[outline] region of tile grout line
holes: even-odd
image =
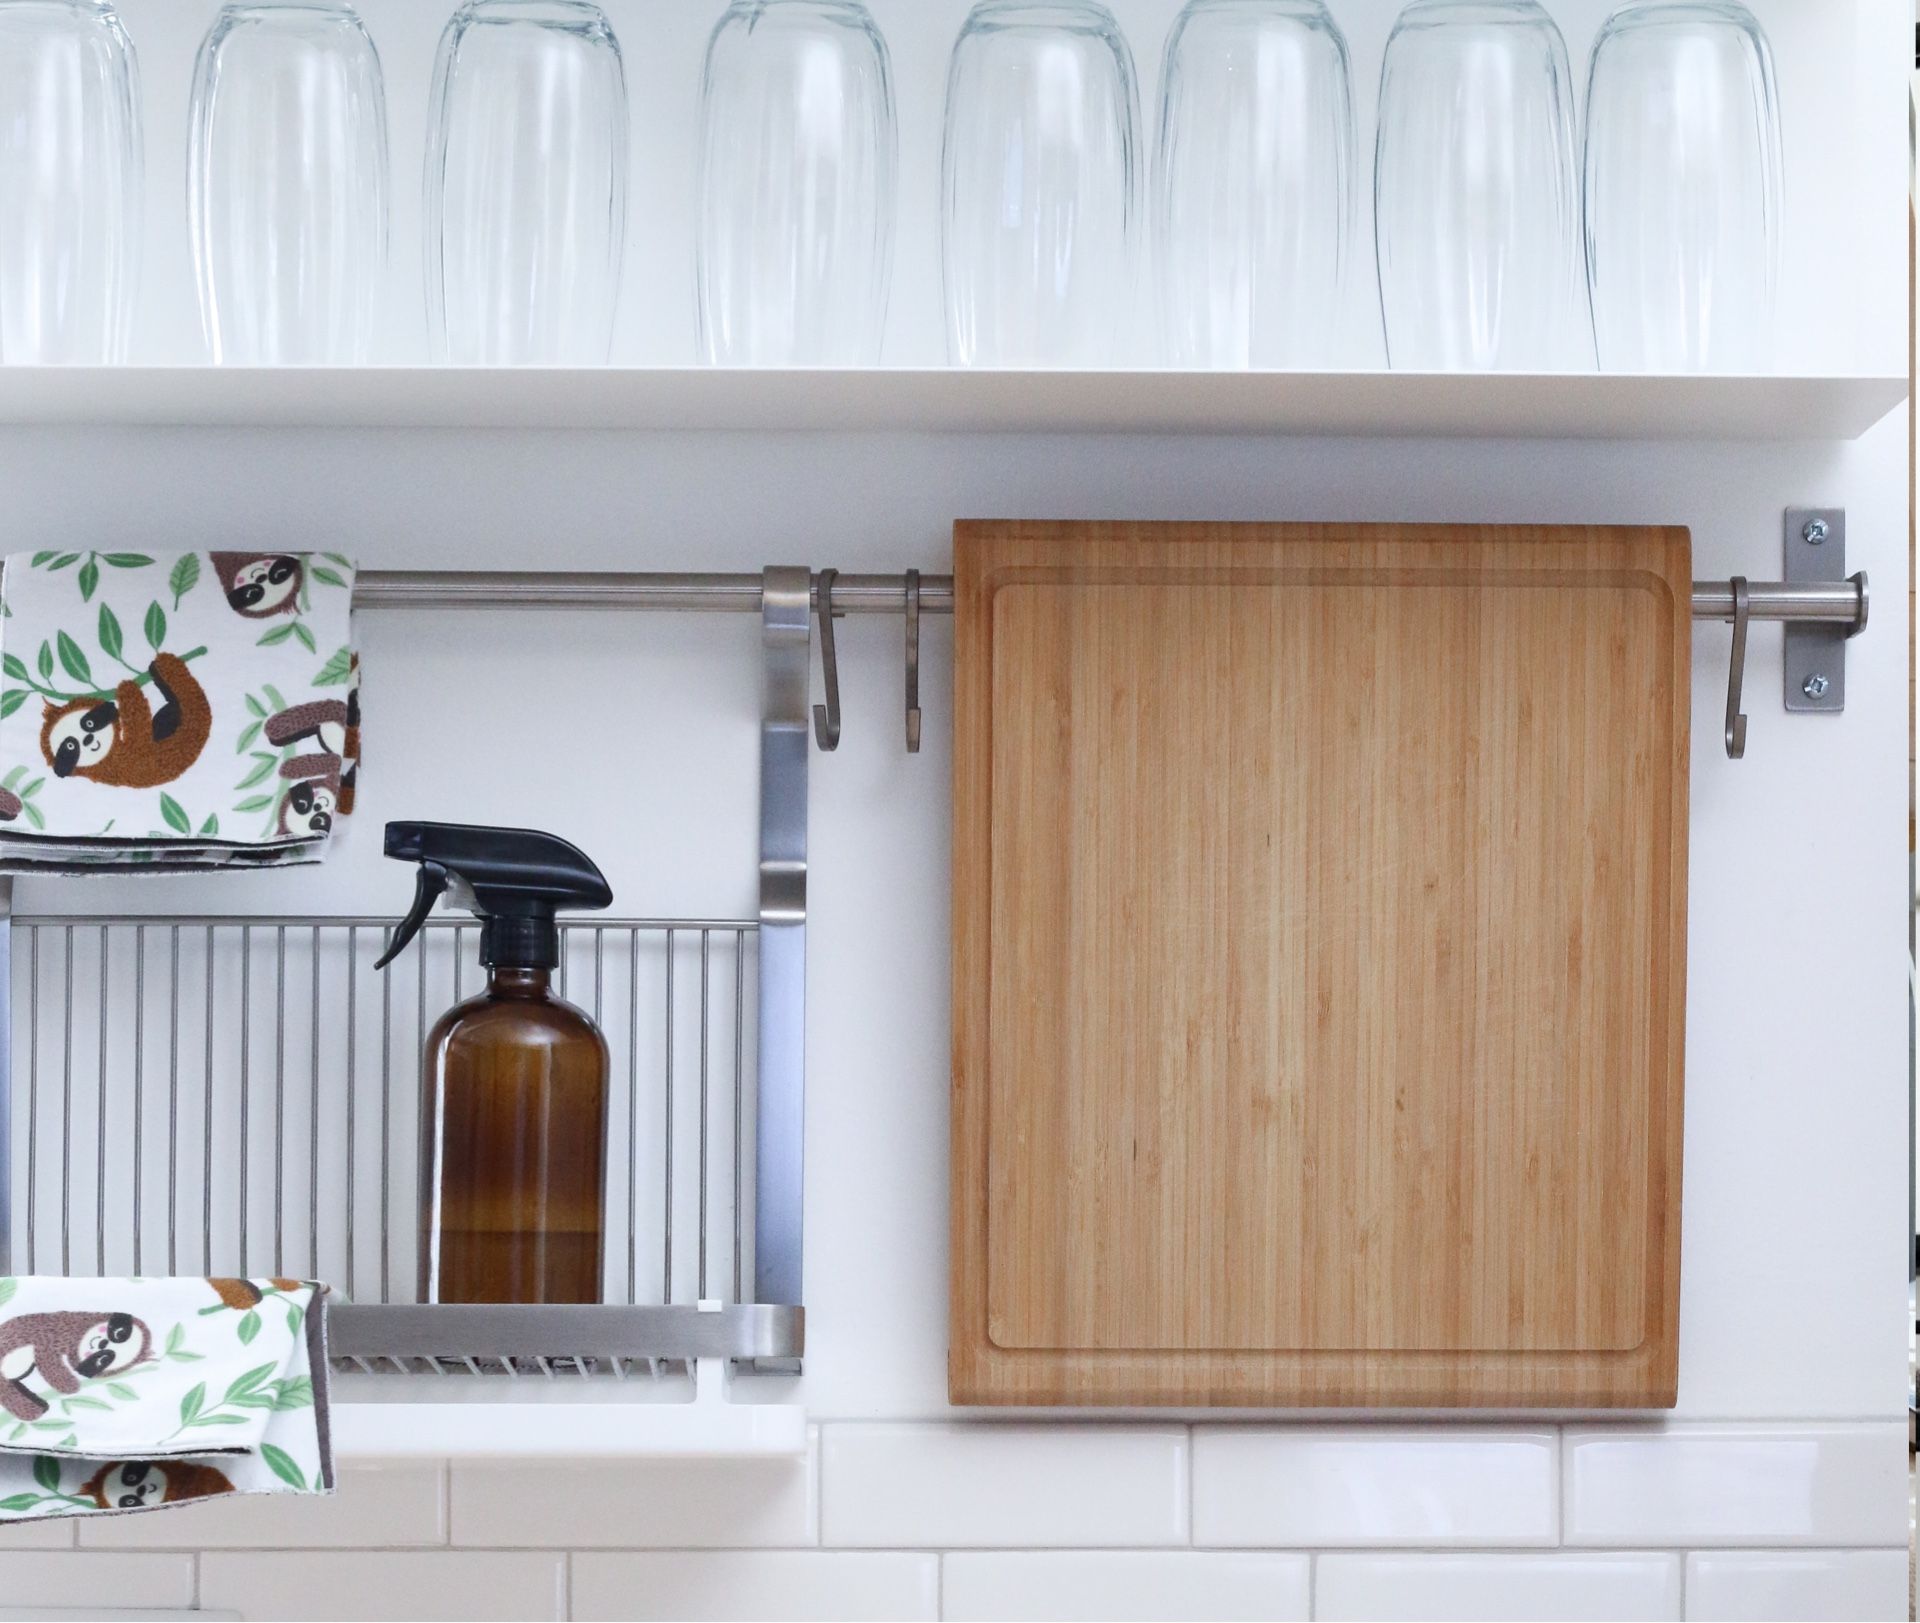
[[[807,1466],[812,1482],[812,1545],[816,1548],[826,1548],[825,1533],[826,1509],[824,1499],[824,1459],[827,1441],[826,1426],[820,1425],[814,1428],[810,1448],[811,1457]]]
[[[1184,1534],[1186,1547],[1190,1549],[1194,1546],[1194,1501],[1195,1469],[1197,1446],[1197,1429],[1190,1423],[1185,1426],[1185,1446],[1182,1452],[1182,1467],[1184,1510]]]
[[[1552,1484],[1555,1502],[1556,1547],[1564,1549],[1567,1544],[1567,1511],[1568,1507],[1567,1474],[1570,1467],[1571,1455],[1567,1442],[1567,1429],[1564,1423],[1554,1426],[1555,1451]]]
[[[1670,1544],[1650,1540],[1614,1545],[1576,1545],[1432,1543],[1286,1543],[1195,1547],[1182,1544],[1097,1545],[1072,1542],[1030,1545],[999,1543],[942,1546],[948,1554],[1065,1556],[1184,1555],[1227,1558],[1244,1556],[1394,1558],[1443,1556],[1554,1559],[1712,1555],[1736,1557],[1763,1555],[1830,1558],[1910,1553],[1909,1546],[1881,1543],[1798,1542],[1785,1537],[1744,1542],[1710,1538]],[[928,1541],[893,1545],[852,1545],[825,1547],[804,1544],[668,1545],[632,1544],[481,1544],[461,1546],[261,1543],[253,1544],[0,1549],[0,1560],[76,1554],[109,1561],[130,1557],[282,1556],[313,1557],[470,1555],[490,1553],[527,1556],[759,1556],[832,1555],[893,1556],[939,1553]]]

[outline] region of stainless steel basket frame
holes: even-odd
[[[665,933],[670,1032],[675,936],[698,937],[701,995],[699,1296],[689,1301],[636,1302],[619,1303],[573,1307],[473,1307],[399,1302],[343,1303],[333,1313],[332,1351],[337,1363],[360,1370],[610,1375],[688,1369],[703,1359],[780,1373],[797,1371],[805,1337],[802,1306],[808,789],[813,576],[804,567],[769,567],[758,590],[764,677],[760,750],[759,910],[755,921],[639,920],[598,927]],[[736,1052],[744,1026],[745,942],[757,943],[752,1001],[755,1053],[751,1123],[738,1121],[743,1096],[736,1066],[734,1169],[741,1173],[744,1145],[751,1143],[751,1295],[739,1278],[729,1300],[710,1296],[706,1195],[709,944],[716,936],[732,938]],[[73,931],[101,931],[99,1070],[103,1101],[107,1084],[108,930],[132,928],[139,942],[132,999],[135,1055],[145,1054],[145,934],[169,930],[177,997],[179,928],[241,929],[243,984],[253,957],[248,931],[277,932],[283,1015],[287,930],[313,931],[312,997],[320,999],[320,931],[337,928],[376,940],[385,920],[70,916],[23,922],[68,932],[64,1094],[71,1110]],[[13,1272],[18,1258],[14,1064],[18,993],[0,999],[0,1275]],[[13,880],[0,875],[0,984],[15,988]],[[310,1140],[308,1246],[317,1257],[322,1191],[317,1125]],[[673,1296],[672,1194],[668,1194],[664,1295]],[[103,1234],[106,1136],[100,1133],[95,1188]],[[318,1121],[318,1016],[312,1029],[312,1109]],[[276,1245],[272,1264],[252,1271],[300,1273]],[[275,1105],[285,1082],[285,1053],[275,1052]],[[144,1210],[135,1196],[135,1255],[146,1261],[139,1239]],[[737,1231],[747,1191],[735,1184],[733,1208]],[[26,1009],[37,1019],[40,989],[34,980]],[[669,1034],[667,1094],[672,1107],[672,1038]],[[746,1236],[730,1248],[737,1275]],[[353,1256],[352,1201],[348,1201],[348,1256]],[[669,1129],[666,1174],[671,1192],[673,1152]],[[243,1236],[249,1208],[244,1194],[239,1207]],[[210,945],[206,996],[214,994]],[[357,1142],[348,1126],[347,1165]],[[275,1193],[282,1191],[276,1142]],[[275,1203],[276,1243],[284,1209]],[[416,606],[403,593],[391,607]],[[629,1166],[629,1202],[638,1173]],[[144,1161],[134,1148],[134,1179]],[[243,1077],[251,1050],[242,1043]],[[348,959],[350,1005],[354,960]]]

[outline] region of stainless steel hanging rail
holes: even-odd
[[[1867,628],[1871,598],[1864,573],[1846,580],[1814,583],[1750,582],[1746,584],[1749,620],[1835,624],[1846,626],[1851,636]],[[1731,622],[1735,619],[1735,591],[1733,581],[1694,581],[1691,612],[1696,620]]]
[[[386,571],[362,570],[356,579],[355,606],[382,609],[516,608],[535,607],[762,613],[762,573],[603,572],[599,573]],[[905,613],[907,590],[905,575],[835,574],[829,590],[835,614]],[[924,612],[951,613],[953,605],[952,577],[921,576],[919,605]],[[809,589],[809,611],[816,606],[820,575],[815,571]]]
[[[367,608],[591,608],[765,613],[765,577],[746,573],[363,572],[357,577],[356,602]],[[1692,583],[1691,612],[1694,620],[1734,624],[1724,741],[1730,759],[1745,753],[1746,721],[1741,706],[1749,622],[1771,621],[1819,629],[1801,634],[1838,648],[1867,627],[1870,603],[1867,576],[1861,572],[1851,577],[1750,583],[1743,577]],[[952,576],[843,574],[831,569],[807,573],[805,613],[818,618],[826,703],[815,708],[819,748],[836,751],[841,737],[840,694],[833,621],[844,614],[901,614],[905,625],[905,735],[908,752],[919,752],[922,726],[918,700],[919,624],[921,613],[951,614],[955,608]],[[1806,704],[1789,695],[1787,708],[1840,710],[1844,691],[1826,672],[1805,679]],[[1837,511],[1822,523],[1805,525],[1810,542],[1817,527],[1822,545],[1835,525],[1844,533],[1844,514]],[[1825,547],[1831,562],[1843,570],[1843,542]],[[792,604],[798,604],[802,571],[792,570]],[[1844,670],[1843,650],[1827,658],[1836,673]],[[1789,513],[1790,528],[1804,513]]]
[[[761,613],[763,576],[758,573],[606,572],[602,573],[512,572],[361,571],[357,581],[356,604],[370,608],[596,608]],[[1750,620],[1844,624],[1856,632],[1865,628],[1869,599],[1864,577],[1844,581],[1807,583],[1753,582],[1748,587]],[[905,614],[908,597],[907,575],[835,573],[830,588],[832,608],[838,614]],[[1730,581],[1695,581],[1691,608],[1695,619],[1728,622],[1734,618],[1734,588]],[[950,614],[954,607],[954,584],[951,576],[917,575],[918,609],[923,614]],[[815,574],[810,608],[816,606],[819,575]]]

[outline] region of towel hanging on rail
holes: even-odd
[[[339,554],[210,551],[172,554],[45,549],[8,556],[0,582],[0,871],[147,872],[276,866],[321,860],[337,820],[351,813],[360,758],[359,663],[350,632],[355,564]]]
[[[217,1495],[333,1492],[325,1327],[327,1286],[284,1279],[118,1279],[0,1277],[0,1522],[146,1510]]]

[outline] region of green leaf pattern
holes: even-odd
[[[131,550],[43,549],[30,555],[28,568],[70,582],[84,616],[67,624],[56,623],[37,600],[31,611],[32,633],[0,652],[0,723],[19,718],[0,738],[12,760],[26,766],[40,761],[40,707],[109,700],[127,680],[151,691],[151,662],[184,627],[206,627],[210,606],[193,609],[180,621],[182,605],[204,586],[212,567],[202,552],[161,558]],[[106,823],[122,825],[121,840],[271,842],[282,838],[282,769],[293,756],[315,752],[313,736],[277,748],[263,741],[267,721],[291,707],[279,683],[265,681],[244,696],[245,714],[227,735],[243,765],[225,794],[201,773],[210,756],[195,764],[189,785],[176,782],[165,789],[137,790],[90,784],[62,786],[42,805],[32,798],[48,782],[44,774],[6,785],[21,800],[12,832],[48,830],[51,807],[60,837],[101,837],[103,818],[89,815],[84,830],[71,827],[80,817],[73,794],[139,796]],[[346,556],[332,552],[305,554],[300,595],[286,613],[259,627],[256,646],[286,654],[285,686],[300,700],[340,697],[356,680],[355,656],[346,644],[323,653],[309,618],[316,597],[350,590],[356,567]],[[219,738],[223,696],[209,680]],[[203,647],[172,649],[190,663],[208,653]],[[132,592],[111,587],[120,572],[129,573]],[[137,623],[139,635],[130,649],[127,634]],[[221,616],[228,613],[223,597],[215,597]],[[153,571],[143,589],[139,571]]]
[[[194,553],[184,553],[177,560],[171,571],[168,584],[173,600],[173,607],[177,612],[183,599],[198,583],[201,573],[200,557]]]
[[[136,1406],[154,1407],[142,1391],[164,1396],[168,1420],[151,1428],[144,1458],[191,1460],[226,1475],[235,1492],[330,1492],[319,1454],[319,1427],[311,1417],[316,1397],[302,1329],[312,1286],[282,1287],[259,1279],[260,1302],[251,1308],[219,1302],[159,1327],[156,1357],[70,1396],[45,1392],[55,1411],[30,1424],[0,1418],[0,1521],[103,1513],[103,1508],[86,1490],[104,1461],[143,1457],[126,1439],[140,1435]],[[220,1373],[186,1377],[185,1389],[152,1386],[163,1370],[194,1364]],[[240,1441],[237,1451],[203,1454],[195,1450],[223,1447],[222,1434],[251,1426],[254,1436]],[[92,1448],[82,1439],[94,1417],[118,1415],[114,1430],[97,1432]],[[19,1296],[20,1281],[0,1275],[0,1309]],[[285,1306],[271,1321],[262,1314],[269,1297]]]

